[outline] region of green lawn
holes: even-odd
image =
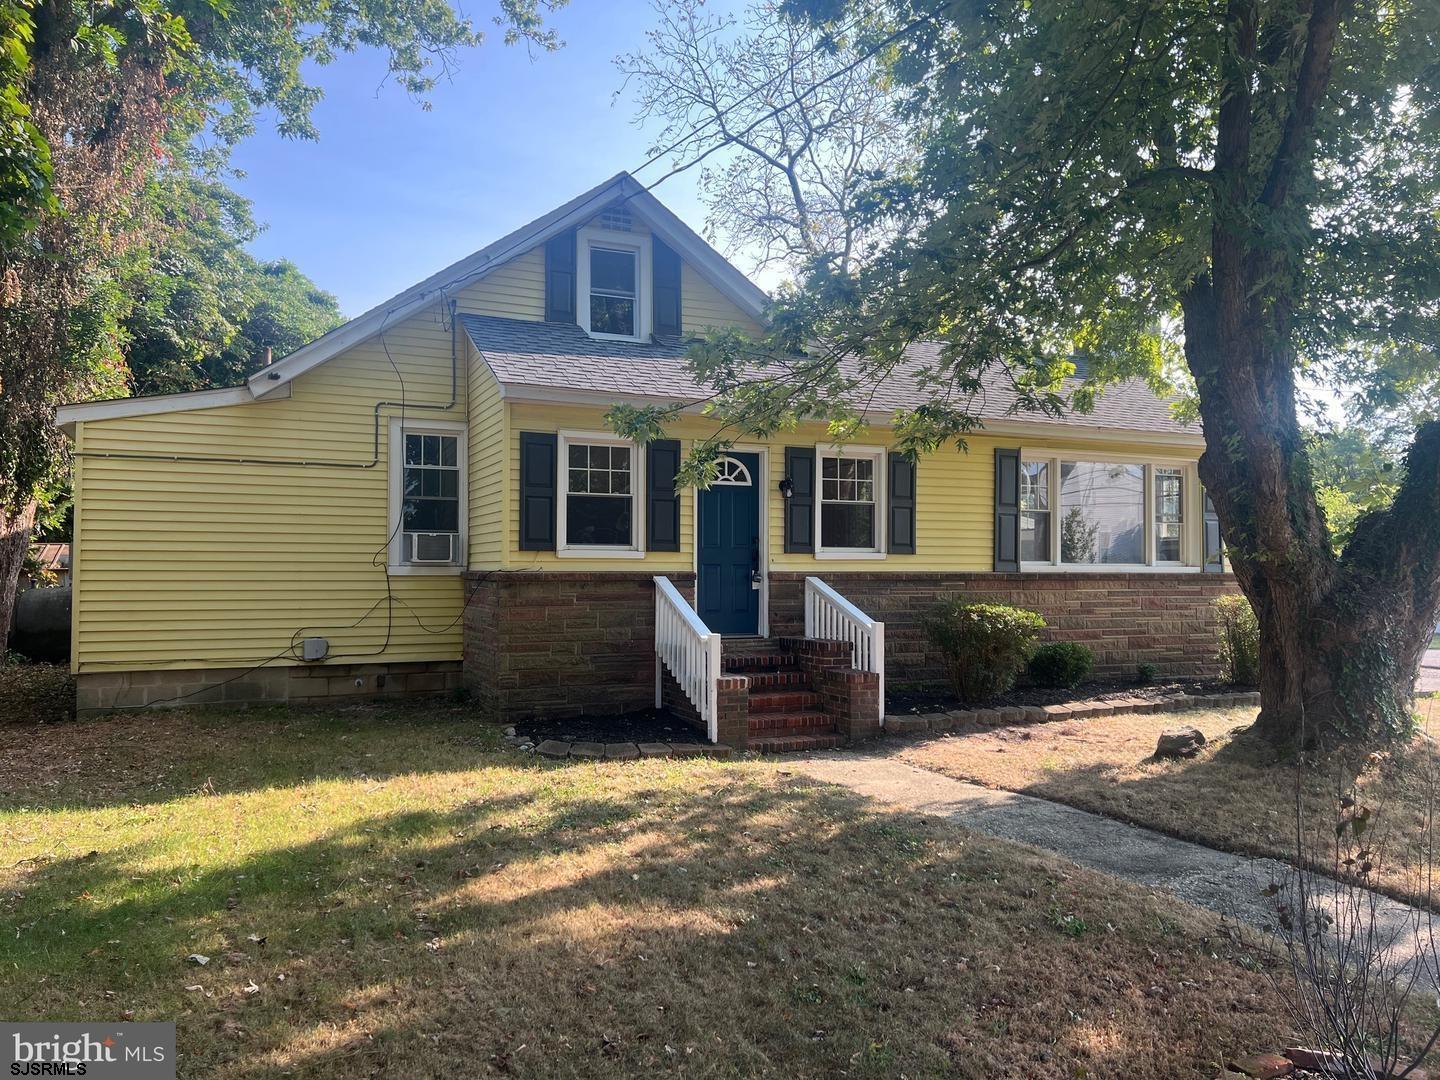
[[[1012,845],[980,839],[932,820],[872,811],[847,792],[813,785],[771,760],[549,764],[505,750],[460,707],[144,715],[40,724],[21,718],[0,725],[6,749],[0,769],[0,1015],[11,1019],[177,1019],[184,1077],[437,1075],[604,1076],[655,1074],[722,1076],[1136,1075],[1213,1076],[1227,1055],[1284,1044],[1289,1026],[1259,960],[1236,947],[1209,916]]]

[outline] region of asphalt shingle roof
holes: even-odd
[[[577,325],[517,320],[477,315],[459,316],[470,339],[502,384],[615,394],[618,401],[629,395],[685,401],[704,397],[708,390],[696,381],[685,362],[686,344],[677,340],[640,343],[592,339]],[[1165,434],[1199,434],[1198,425],[1183,425],[1173,418],[1168,401],[1156,396],[1143,382],[1132,380],[1107,388],[1090,413],[1069,413],[1060,419],[1029,411],[1015,412],[1016,396],[1001,373],[991,371],[982,378],[983,390],[972,405],[983,419],[1014,419],[1065,426],[1120,429]],[[909,347],[905,364],[873,390],[870,408],[881,411],[918,406],[933,396],[916,376],[920,369],[936,360],[940,345],[924,341]],[[1079,380],[1069,380],[1066,391],[1079,387]]]

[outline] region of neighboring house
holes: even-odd
[[[256,701],[469,688],[483,715],[495,718],[636,709],[653,703],[662,686],[668,702],[724,741],[785,737],[860,733],[877,721],[882,658],[891,683],[933,681],[939,673],[918,629],[918,614],[942,594],[993,598],[1041,610],[1058,636],[1088,642],[1106,673],[1132,672],[1142,660],[1169,674],[1201,674],[1210,664],[1209,600],[1234,586],[1222,567],[1195,473],[1202,437],[1139,383],[1110,389],[1091,414],[1057,418],[1010,414],[1011,399],[997,383],[978,404],[986,423],[963,452],[949,447],[914,466],[890,451],[889,416],[926,398],[903,369],[876,390],[861,444],[831,447],[820,423],[734,447],[708,491],[674,490],[673,474],[688,441],[714,430],[696,405],[663,441],[638,448],[608,432],[602,416],[614,402],[692,402],[704,396],[685,364],[686,338],[714,326],[761,331],[767,296],[629,176],[623,173],[268,367],[233,389],[64,406],[57,421],[75,442],[74,668],[82,710],[199,700]],[[754,644],[744,638],[802,635],[808,606],[817,637],[852,636],[864,648],[851,672],[851,646]],[[717,635],[743,640],[722,662]]]
[[[22,569],[19,585],[20,590],[38,587],[64,586],[69,583],[70,571],[70,545],[62,543],[37,543],[31,545],[30,555]]]

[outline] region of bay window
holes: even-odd
[[[559,509],[559,551],[579,554],[640,556],[639,489],[639,455],[632,444],[599,435],[561,435],[561,495]]]
[[[819,545],[816,554],[876,556],[882,553],[880,494],[883,455],[881,451],[867,448],[847,448],[846,453],[826,452],[823,448],[818,450],[820,481],[817,504]]]
[[[1186,538],[1193,466],[1120,460],[1087,460],[1082,454],[1071,457],[1030,451],[1023,454],[1019,477],[1020,562],[1027,567],[1138,569],[1153,566],[1182,567],[1192,565],[1194,547]]]

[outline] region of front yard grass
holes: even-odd
[[[1036,795],[1225,850],[1296,861],[1295,768],[1246,730],[1257,714],[1251,707],[1179,713],[1134,714],[960,733],[908,745],[900,755],[912,764],[991,787]],[[1433,841],[1430,828],[1440,762],[1429,734],[1432,712],[1440,722],[1440,698],[1419,701],[1423,733],[1405,750],[1361,758],[1339,755],[1311,762],[1303,774],[1308,853],[1331,851],[1341,795],[1354,796],[1374,808],[1371,846],[1379,855],[1372,884],[1398,898],[1440,906],[1440,897],[1427,897],[1425,868]],[[1208,742],[1195,758],[1166,761],[1152,757],[1161,730],[1191,724],[1203,732]]]
[[[975,837],[935,820],[875,811],[846,790],[813,785],[773,761],[550,764],[503,749],[459,707],[150,715],[0,726],[0,1015],[10,1019],[178,1020],[181,1076],[752,1076],[1213,1076],[1229,1055],[1284,1044],[1290,1027],[1261,961],[1234,945],[1210,915],[1014,845]]]

